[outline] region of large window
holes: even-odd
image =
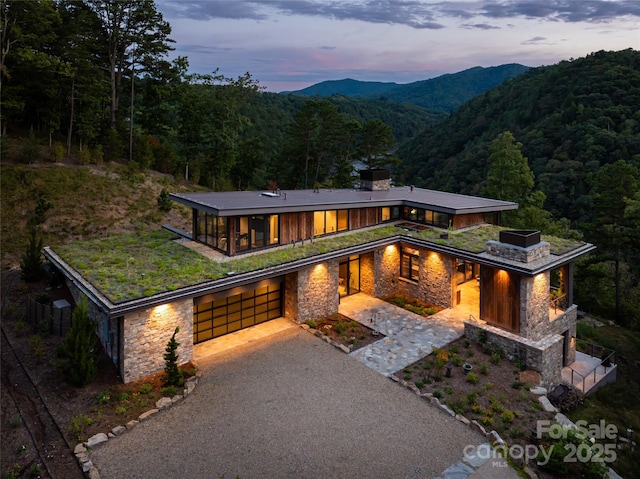
[[[196,240],[224,251],[228,251],[227,236],[227,217],[219,217],[201,210],[197,210],[196,217]]]
[[[336,232],[348,230],[348,210],[326,210],[322,211],[314,211],[314,236],[319,236]]]
[[[450,215],[446,213],[442,213],[430,210],[420,208],[405,206],[403,213],[405,219],[419,223],[435,226],[441,228],[449,228]]]
[[[395,206],[393,207],[382,207],[381,210],[381,222],[389,221],[392,220],[400,218],[400,208],[399,206]]]
[[[279,230],[278,215],[257,215],[255,216],[245,216],[236,218],[236,250],[241,251],[258,248],[279,243]]]
[[[406,247],[402,247],[401,252],[401,267],[400,276],[406,279],[417,282],[419,279],[419,253],[417,249]]]

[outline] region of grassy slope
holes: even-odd
[[[45,245],[55,246],[85,239],[103,237],[116,233],[155,230],[164,222],[187,227],[190,223],[190,210],[177,206],[167,214],[157,208],[157,198],[163,187],[172,192],[194,190],[193,186],[185,187],[175,182],[172,177],[153,173],[148,175],[141,181],[134,181],[123,166],[118,164],[82,166],[51,164],[20,165],[3,162],[0,166],[1,182],[1,252],[2,270],[17,267],[28,240],[29,220],[33,216],[39,196],[45,196],[52,205],[41,228]]]

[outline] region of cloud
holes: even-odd
[[[161,8],[169,17],[188,18],[199,20],[208,20],[216,18],[235,19],[244,19],[263,20],[267,19],[267,14],[259,12],[260,8],[257,2],[233,0],[218,0],[214,1],[200,0],[158,0],[158,3]]]
[[[640,16],[640,3],[636,0],[539,0],[519,1],[512,0],[495,3],[487,3],[479,10],[481,14],[490,18],[506,18],[521,17],[573,23],[574,22],[606,22],[622,16]]]
[[[502,0],[498,1],[478,0],[470,3],[462,0],[434,2],[423,0],[214,0],[156,0],[168,16],[205,20],[216,18],[226,19],[275,20],[278,14],[318,17],[334,20],[353,20],[377,24],[390,24],[403,25],[416,29],[445,29],[443,22],[447,17],[467,20],[485,18],[498,19],[523,17],[529,19],[537,19],[560,22],[586,22],[597,23],[606,22],[622,16],[640,16],[640,2],[636,0]],[[487,29],[484,22],[467,22],[466,27]]]
[[[553,45],[556,43],[552,42],[546,42],[547,38],[545,37],[537,36],[527,40],[523,41],[519,44],[524,45]]]
[[[461,25],[463,28],[472,29],[491,30],[496,29],[500,29],[500,27],[495,26],[485,23],[465,23]]]

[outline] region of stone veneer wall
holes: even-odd
[[[563,348],[563,336],[555,334],[551,334],[539,341],[534,341],[489,325],[481,321],[465,321],[465,337],[476,341],[480,338],[480,330],[486,331],[486,343],[498,346],[510,360],[519,359],[524,362],[527,368],[540,372],[542,386],[550,389],[560,384],[561,379]]]
[[[374,253],[372,251],[371,253],[360,254],[360,291],[363,293],[371,296],[375,296],[375,289],[376,277]]]
[[[365,190],[374,191],[381,191],[390,189],[390,179],[384,179],[371,181],[369,180],[364,180],[360,179],[360,188]]]
[[[374,291],[373,296],[378,297],[390,296],[398,291],[398,280],[400,267],[399,264],[399,246],[394,244],[378,250],[374,251],[375,276]]]
[[[548,271],[539,274],[534,277],[529,277],[521,276],[520,281],[520,335],[535,341],[539,340],[549,333],[549,294],[550,274]]]
[[[338,260],[331,260],[326,263],[322,263],[311,266],[298,271],[297,292],[298,299],[297,306],[297,322],[302,323],[308,320],[317,320],[337,312],[339,303],[338,282],[339,272],[338,267],[339,263]]]
[[[452,285],[454,268],[453,263],[453,258],[438,253],[423,249],[419,249],[419,281],[416,283],[400,277],[398,283],[399,285],[398,290],[401,294],[419,299],[428,303],[444,308],[448,308],[452,306],[452,294],[453,289]],[[399,263],[400,259],[398,258],[397,272],[399,272]]]
[[[150,309],[124,315],[124,369],[122,373],[123,382],[127,383],[164,370],[164,361],[163,357],[167,343],[173,334],[176,327],[181,328],[175,338],[180,345],[177,351],[180,365],[193,359],[193,299],[184,300],[157,306]]]
[[[454,259],[439,253],[422,250],[420,252],[420,287],[422,292],[421,299],[427,302],[443,308],[448,308],[452,306]]]
[[[490,254],[495,256],[525,263],[529,263],[547,256],[550,252],[550,243],[542,241],[527,248],[491,240],[492,241],[487,241],[485,249]]]

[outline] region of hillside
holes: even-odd
[[[1,229],[2,245],[1,254],[2,270],[17,267],[28,242],[29,222],[33,215],[40,196],[52,204],[41,227],[44,245],[57,245],[74,241],[120,233],[153,230],[166,223],[186,229],[190,227],[190,211],[176,204],[170,212],[162,212],[157,205],[157,198],[163,187],[172,192],[193,191],[196,186],[179,184],[172,177],[149,171],[145,176],[133,174],[122,165],[112,164],[79,166],[70,164],[46,164],[23,165],[7,163],[5,159],[0,166],[1,180]]]
[[[547,196],[546,208],[557,217],[565,217],[575,222],[589,221],[592,215],[590,194],[592,178],[603,165],[622,159],[640,166],[640,52],[629,49],[618,52],[598,52],[581,59],[533,69],[475,98],[459,108],[450,117],[419,135],[400,149],[399,155],[403,161],[403,170],[396,176],[417,185],[476,195],[481,191],[487,170],[487,145],[500,133],[508,129],[522,145],[522,149],[536,177],[536,184]]]
[[[352,97],[377,98],[381,97],[402,103],[410,103],[428,109],[449,112],[474,97],[502,83],[527,71],[530,68],[519,64],[508,64],[499,66],[486,68],[476,67],[457,73],[444,75],[431,79],[400,85],[395,83],[363,82],[349,79],[343,80],[322,82],[302,90],[290,93],[309,96],[318,95],[322,96],[341,95]]]

